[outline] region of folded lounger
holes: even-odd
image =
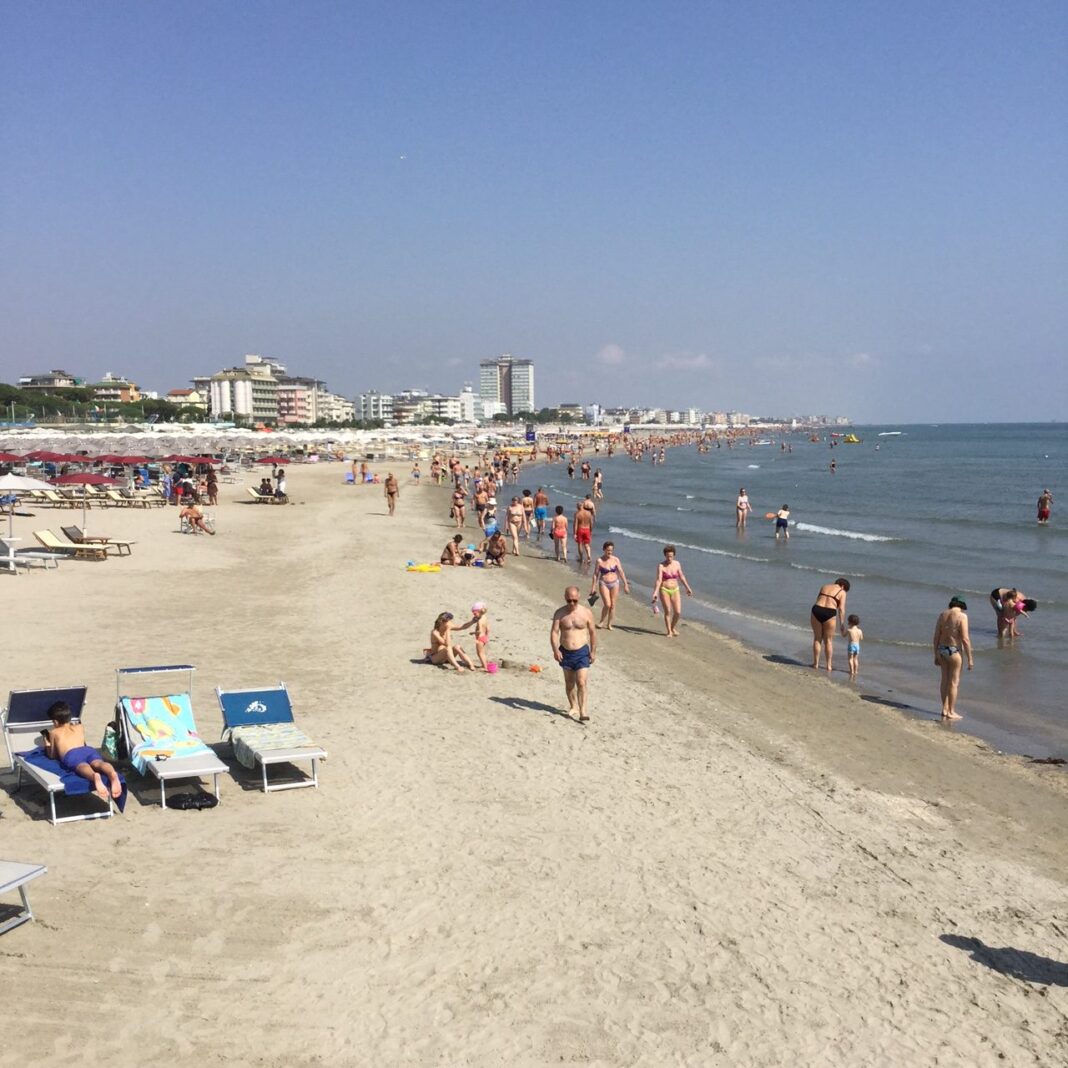
[[[204,742],[198,733],[192,711],[190,694],[194,668],[189,665],[170,665],[166,666],[117,668],[117,710],[134,768],[142,775],[152,775],[160,782],[161,804],[166,809],[166,784],[175,780],[212,777],[215,797],[219,798],[219,775],[228,773],[228,768]],[[188,684],[185,692],[143,697],[123,694],[133,683],[133,676],[188,673]],[[139,685],[145,680],[137,679]]]
[[[92,791],[91,782],[72,772],[66,771],[58,762],[47,756],[37,744],[37,737],[41,731],[53,727],[46,710],[56,701],[63,700],[71,706],[73,722],[80,722],[86,694],[86,686],[64,688],[12,691],[3,718],[3,730],[9,761],[16,772],[16,789],[20,788],[23,775],[47,792],[52,824],[110,817],[115,809],[111,798],[105,803]],[[77,815],[57,816],[56,795],[87,796],[94,806],[104,805],[104,811],[97,810]],[[118,803],[120,810],[125,806],[126,794],[125,789]]]
[[[18,889],[22,903],[22,911],[0,924],[0,935],[34,918],[32,910],[29,904],[25,887],[29,882],[47,873],[47,867],[39,864],[30,864],[8,861],[0,861],[0,894],[8,893]]]
[[[328,755],[295,725],[291,702],[284,682],[275,687],[225,691],[219,686],[216,691],[224,722],[224,738],[228,735],[238,762],[253,771],[258,761],[261,767],[264,793],[310,786],[318,787],[318,762]],[[269,765],[286,763],[294,764],[307,761],[311,763],[311,777],[268,786],[267,769]]]
[[[71,543],[77,545],[91,545],[102,546],[107,550],[114,547],[118,556],[131,555],[134,542],[130,541],[98,536],[88,536],[83,529],[77,526],[62,526],[61,530]]]

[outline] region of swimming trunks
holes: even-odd
[[[776,529],[788,529],[788,520],[780,517],[776,519]]]
[[[575,534],[575,541],[579,544],[590,544],[592,540],[592,532],[590,528],[583,528],[581,527],[576,529]]]
[[[811,609],[812,616],[816,618],[818,622],[824,623],[834,619],[837,613],[837,608],[815,605]]]
[[[860,650],[859,644],[854,642],[849,642],[847,648],[847,653],[850,655],[858,655]]]
[[[544,521],[547,517],[547,512],[545,507],[537,506],[534,510],[535,519],[539,521]]]
[[[100,752],[91,746],[82,746],[73,748],[63,755],[59,761],[64,770],[73,772],[78,765],[102,759]]]
[[[561,667],[566,671],[576,671],[586,669],[591,666],[590,651],[589,644],[575,650],[562,649]]]
[[[1050,508],[1042,508],[1038,510],[1037,518],[1042,521],[1045,521],[1049,519],[1051,512]]]

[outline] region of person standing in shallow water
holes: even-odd
[[[941,670],[940,690],[942,719],[957,720],[963,718],[956,710],[960,679],[965,656],[969,672],[974,667],[965,602],[960,597],[952,597],[947,609],[939,615],[933,635],[934,662]]]
[[[848,580],[840,577],[833,582],[822,586],[810,613],[810,623],[813,633],[812,654],[813,660],[812,665],[813,669],[819,669],[821,649],[825,654],[827,672],[831,672],[836,616],[840,630],[844,637],[846,617],[845,612],[847,595],[851,587]]]

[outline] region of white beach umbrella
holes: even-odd
[[[11,474],[0,476],[0,496],[41,489],[50,490],[54,488],[50,483],[30,477]],[[14,499],[9,506],[9,537],[13,536]]]

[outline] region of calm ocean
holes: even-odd
[[[1068,457],[1068,426],[1054,425],[903,425],[854,428],[864,443],[831,448],[800,433],[786,436],[793,452],[782,452],[779,445],[723,447],[702,455],[692,448],[669,449],[665,465],[635,464],[624,455],[588,457],[604,473],[606,498],[599,509],[595,549],[611,532],[637,597],[648,599],[662,544],[673,541],[696,596],[683,611],[778,657],[811,663],[809,609],[821,584],[842,574],[852,581],[847,610],[859,614],[864,635],[858,691],[910,707],[912,713],[938,715],[938,673],[929,650],[935,619],[954,593],[968,600],[976,669],[963,677],[959,709],[967,716],[961,727],[993,742],[998,748],[1038,756],[1068,756],[1068,669],[1063,654],[1068,608],[1068,497],[1063,478]],[[1013,584],[1038,600],[1039,609],[1019,625],[1023,635],[1013,644],[999,649],[989,591]],[[590,487],[558,465],[544,471],[553,505],[584,496]],[[760,517],[786,503],[791,508],[791,541],[775,543],[772,523]],[[733,501],[744,485],[754,508],[747,533],[736,533]],[[1047,485],[1056,498],[1050,526],[1037,526],[1034,502]],[[834,675],[847,685],[845,643],[837,640]]]

